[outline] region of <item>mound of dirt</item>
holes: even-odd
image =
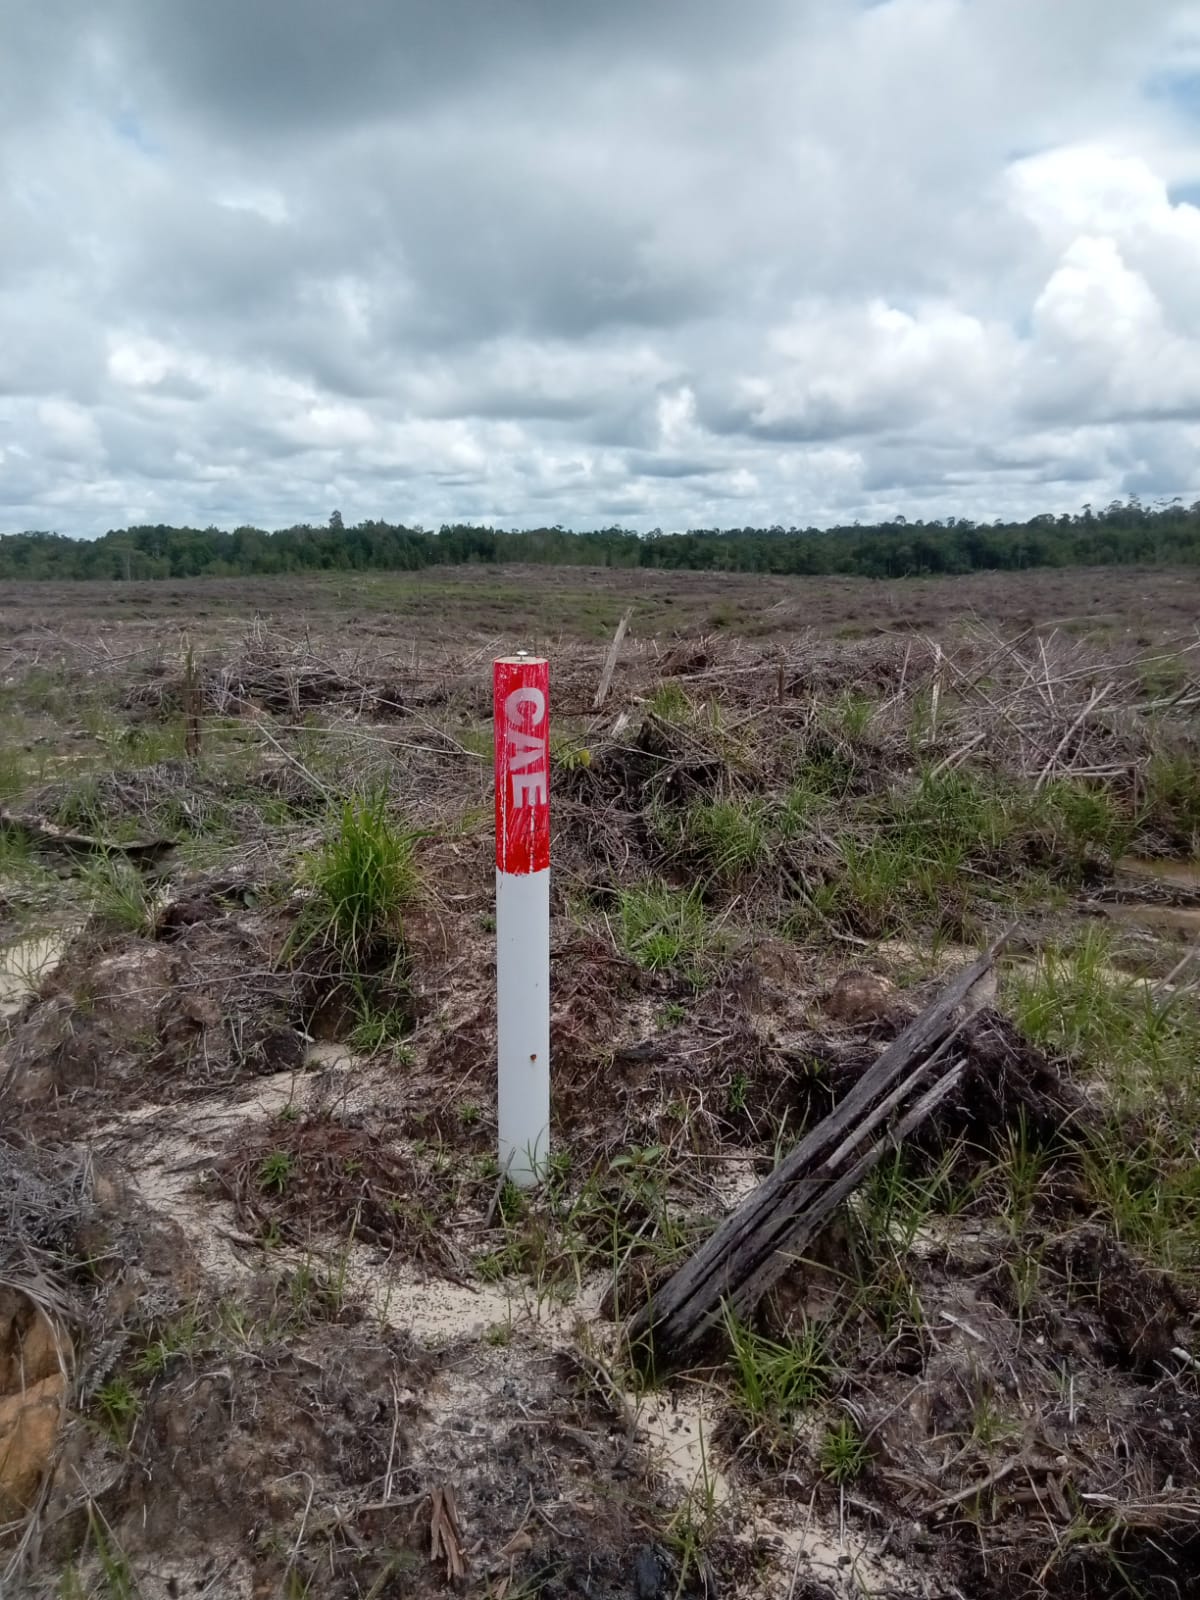
[[[218,1190],[233,1202],[240,1224],[256,1237],[275,1235],[303,1243],[325,1232],[350,1237],[388,1249],[404,1248],[413,1259],[455,1270],[460,1265],[442,1227],[449,1198],[445,1186],[432,1181],[430,1171],[396,1147],[392,1134],[370,1127],[363,1116],[282,1118],[241,1140],[212,1170]]]
[[[1119,1243],[1093,1223],[1075,1229],[1050,1244],[1047,1261],[1062,1275],[1068,1312],[1067,1325],[1085,1346],[1116,1366],[1155,1381],[1179,1364],[1172,1354],[1185,1344],[1187,1326],[1198,1310],[1197,1304],[1174,1279],[1137,1261]]]
[[[168,1082],[173,1094],[201,1091],[214,1082],[300,1068],[306,1046],[300,985],[279,963],[287,925],[277,911],[250,909],[244,885],[202,881],[185,886],[157,917],[154,937],[79,937],[67,951],[58,975],[43,986],[43,998],[28,1008],[0,1049],[0,1073],[13,1100],[28,1104],[85,1091],[101,1096],[128,1095],[137,1085],[159,1094]]]
[[[1019,1137],[1033,1149],[1061,1149],[1066,1140],[1084,1138],[1090,1125],[1086,1102],[1053,1062],[1000,1013],[989,1007],[968,1023],[961,1038],[969,1066],[957,1090],[938,1110],[935,1124],[942,1139],[963,1137],[981,1149],[1002,1149],[1010,1135]]]

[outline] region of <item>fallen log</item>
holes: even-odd
[[[959,1082],[967,1064],[952,1048],[964,1024],[991,996],[993,985],[988,981],[996,956],[1009,936],[1007,932],[979,959],[958,975],[920,1016],[888,1046],[831,1113],[805,1135],[796,1148],[632,1318],[626,1331],[630,1350],[658,1371],[683,1364],[699,1352],[730,1311],[745,1317],[888,1150],[918,1127]]]
[[[0,805],[0,826],[21,833],[35,845],[62,850],[71,853],[93,852],[103,854],[121,854],[131,857],[157,858],[174,848],[176,841],[165,837],[126,841],[104,840],[62,827],[38,816],[13,811]]]

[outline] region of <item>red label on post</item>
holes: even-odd
[[[550,855],[549,786],[549,673],[547,659],[511,657],[494,661],[496,865],[504,873],[522,875],[547,869]]]

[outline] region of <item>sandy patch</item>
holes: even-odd
[[[18,1012],[27,996],[35,991],[39,984],[59,966],[68,941],[68,935],[61,931],[37,935],[0,949],[0,1019]]]
[[[1154,880],[1179,889],[1200,891],[1200,861],[1186,861],[1166,859],[1156,859],[1130,856],[1120,859],[1116,864],[1116,872],[1121,876]]]

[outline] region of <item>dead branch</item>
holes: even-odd
[[[619,621],[606,657],[603,670],[593,703],[593,711],[597,712],[601,710],[608,693],[623,639],[633,613],[632,605],[624,613]]]
[[[455,1500],[450,1485],[438,1485],[430,1493],[430,1560],[435,1561],[444,1554],[447,1582],[465,1576],[466,1566],[463,1554]]]
[[[156,858],[175,847],[175,840],[164,837],[127,841],[104,840],[64,828],[38,816],[13,811],[0,805],[0,825],[22,833],[35,844],[74,853],[85,852]]]

